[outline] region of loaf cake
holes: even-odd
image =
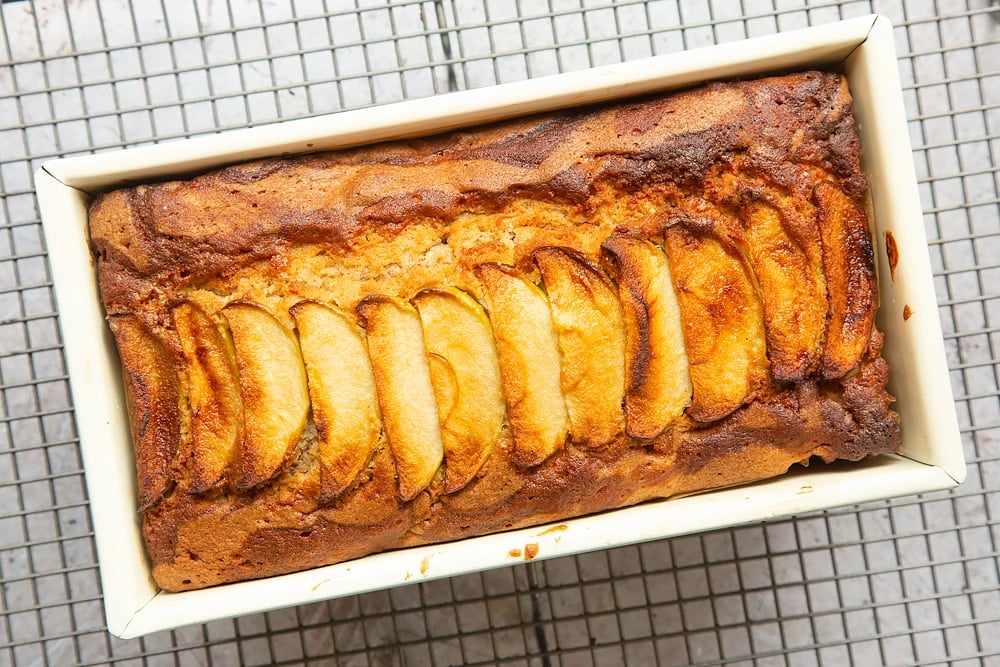
[[[163,590],[179,591],[306,569],[384,551],[554,521],[690,492],[764,479],[810,461],[857,460],[899,449],[899,423],[885,388],[889,372],[876,326],[877,287],[859,146],[848,86],[838,73],[809,71],[745,81],[720,82],[615,104],[562,111],[424,138],[240,164],[179,181],[152,183],[101,193],[90,208],[90,237],[108,322],[120,353],[137,466],[138,507],[154,579]]]

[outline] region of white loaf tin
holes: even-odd
[[[57,297],[98,554],[109,630],[120,637],[134,637],[164,629],[523,562],[525,552],[548,558],[891,497],[947,489],[963,481],[966,472],[946,361],[889,20],[871,16],[734,43],[510,84],[109,153],[46,162],[36,173],[35,179]],[[156,589],[143,548],[136,498],[134,462],[117,353],[105,322],[87,239],[87,207],[93,193],[150,179],[175,177],[260,157],[336,148],[441,131],[519,115],[673,89],[706,81],[817,67],[833,67],[846,74],[854,98],[871,192],[879,267],[881,307],[877,323],[886,336],[885,356],[892,367],[890,390],[902,419],[903,455],[884,456],[854,465],[816,466],[768,481],[628,508],[550,525],[382,554],[299,573],[175,594]],[[891,280],[884,244],[887,233],[893,235],[900,255]],[[904,320],[904,305],[913,315]]]

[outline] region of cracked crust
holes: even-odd
[[[882,337],[871,325],[876,303],[863,197],[866,192],[847,84],[837,73],[809,72],[745,82],[714,83],[693,90],[610,106],[568,111],[422,139],[337,152],[257,161],[174,182],[151,184],[102,194],[90,208],[90,231],[104,303],[121,351],[137,452],[144,534],[157,585],[174,592],[299,570],[391,549],[536,524],[698,490],[767,478],[813,458],[856,460],[899,448],[899,428],[885,386],[889,369],[880,356]],[[291,306],[314,298],[350,312],[372,293],[408,299],[429,285],[445,285],[485,300],[475,267],[499,262],[538,284],[538,249],[562,246],[615,277],[601,246],[615,233],[677,247],[712,233],[707,262],[726,260],[743,296],[729,300],[762,322],[773,359],[763,359],[755,347],[743,389],[724,405],[711,401],[638,439],[620,432],[599,448],[570,438],[560,450],[535,467],[518,466],[507,422],[477,476],[455,492],[446,492],[443,474],[405,503],[399,499],[393,452],[383,434],[359,478],[332,501],[324,491],[311,416],[291,460],[274,480],[245,492],[200,480],[189,471],[193,419],[184,366],[185,352],[170,312],[179,302],[194,303],[215,323],[227,303],[244,300],[261,305],[292,330]],[[766,252],[795,245],[794,266],[803,281],[747,279],[740,271],[765,272]],[[688,331],[723,332],[728,321],[717,312]],[[809,229],[815,220],[840,221],[823,239]],[[821,311],[778,307],[826,297]],[[854,292],[830,296],[823,275]],[[852,245],[840,260],[828,248],[842,241]],[[792,317],[799,309],[812,318],[800,326]],[[709,272],[698,285],[710,292]]]

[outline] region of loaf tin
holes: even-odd
[[[966,473],[940,325],[890,22],[882,16],[867,16],[826,25],[560,75],[184,140],[47,162],[38,169],[35,179],[54,283],[86,479],[109,631],[123,638],[181,626],[520,563],[529,558],[550,558],[888,498],[951,488],[961,482]],[[892,367],[890,388],[902,419],[903,452],[849,465],[812,466],[768,481],[657,502],[551,524],[444,544],[400,550],[298,573],[183,593],[161,592],[153,582],[143,546],[136,503],[135,470],[118,357],[104,318],[87,238],[87,206],[97,192],[149,180],[182,177],[237,162],[266,157],[340,148],[427,134],[526,114],[680,88],[704,82],[808,68],[833,68],[847,75],[862,139],[864,168],[871,182],[871,204],[880,278],[879,326],[886,336],[885,355]],[[891,269],[886,249],[889,238],[896,249]]]

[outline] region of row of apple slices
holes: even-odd
[[[229,303],[221,311],[228,327],[221,327],[194,302],[184,301],[173,309],[173,320],[185,361],[192,444],[188,483],[192,492],[208,491],[228,477],[234,489],[248,490],[276,476],[294,457],[311,408],[317,432],[322,502],[328,502],[350,487],[372,456],[383,428],[396,464],[401,499],[410,499],[428,486],[445,460],[444,492],[456,492],[476,476],[497,443],[506,418],[511,430],[515,463],[536,466],[560,449],[568,436],[583,445],[600,446],[625,430],[640,438],[657,434],[689,404],[691,391],[677,306],[662,250],[647,241],[624,237],[609,245],[622,263],[622,301],[607,275],[575,251],[545,247],[534,254],[546,292],[508,266],[488,263],[476,268],[491,316],[466,292],[450,287],[424,289],[410,301],[382,295],[367,296],[357,307],[364,331],[350,314],[320,301],[302,301],[290,309],[298,336],[260,305],[244,301]]]
[[[183,383],[168,349],[134,314],[108,317],[122,355],[139,471],[141,508],[150,507],[168,488],[183,421],[190,426],[190,446],[184,449],[185,488],[199,494],[227,482],[238,491],[254,488],[278,475],[294,457],[311,408],[317,432],[322,502],[328,502],[350,487],[367,464],[384,431],[398,469],[400,496],[411,499],[430,483],[445,461],[443,491],[456,492],[474,478],[491,454],[506,421],[511,431],[513,460],[524,467],[539,464],[561,448],[568,437],[582,446],[601,446],[624,432],[637,439],[655,438],[684,412],[698,421],[717,420],[745,403],[764,382],[809,377],[836,379],[857,366],[869,339],[875,284],[865,217],[859,206],[837,188],[820,183],[815,192],[821,219],[819,238],[786,230],[788,216],[764,201],[755,204],[735,235],[715,222],[680,221],[665,228],[662,247],[644,238],[615,233],[602,244],[616,282],[587,258],[565,248],[541,248],[533,254],[545,291],[510,267],[487,263],[476,268],[490,317],[468,293],[449,287],[423,290],[410,301],[384,296],[368,296],[358,307],[364,331],[353,314],[317,301],[302,301],[290,309],[298,335],[261,306],[239,300],[221,309],[227,327],[189,300],[173,307],[172,316],[184,361]],[[189,420],[176,410],[183,395]]]
[[[572,249],[543,247],[532,254],[545,290],[509,266],[489,263],[475,267],[489,315],[468,293],[451,287],[424,289],[411,300],[372,294],[357,306],[364,329],[353,315],[319,301],[303,301],[289,309],[299,336],[262,307],[240,300],[221,309],[229,328],[220,327],[196,305],[185,301],[172,314],[185,359],[193,448],[189,487],[196,493],[215,487],[227,476],[236,490],[251,489],[277,476],[295,454],[311,408],[317,434],[322,503],[343,494],[369,462],[383,431],[396,464],[400,498],[410,500],[428,486],[445,462],[443,491],[450,494],[471,482],[491,455],[506,421],[511,431],[513,462],[524,467],[542,464],[570,439],[583,446],[601,446],[625,432],[633,438],[654,439],[683,413],[705,422],[724,417],[751,398],[772,374],[770,356],[792,360],[784,366],[801,375],[821,361],[821,374],[837,377],[857,365],[871,326],[851,314],[865,311],[873,283],[861,286],[851,263],[867,264],[864,257],[835,257],[834,252],[857,247],[845,237],[867,231],[853,204],[839,192],[827,189],[822,211],[835,238],[823,239],[822,263],[791,242],[773,207],[759,205],[745,224],[749,240],[729,239],[724,229],[679,223],[666,228],[662,247],[644,238],[615,233],[601,245],[614,269],[617,286],[600,267]],[[802,256],[779,263],[760,260],[771,245]],[[810,318],[798,303],[827,305]]]

